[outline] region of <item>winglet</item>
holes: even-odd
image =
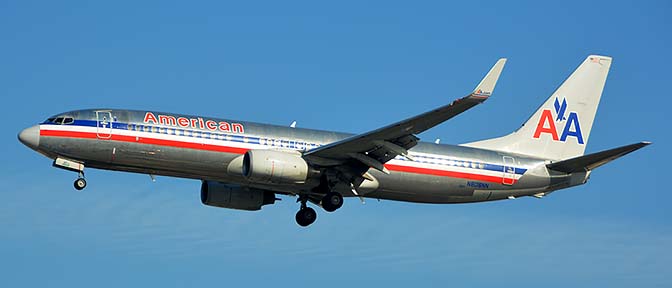
[[[498,79],[500,75],[507,60],[506,58],[500,58],[496,63],[490,70],[487,74],[481,81],[471,94],[474,96],[482,97],[486,98],[490,96],[494,89],[496,85]]]

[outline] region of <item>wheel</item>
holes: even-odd
[[[314,209],[313,209],[309,207],[305,207],[307,208],[300,209],[297,213],[295,218],[298,225],[305,227],[315,222],[317,215]]]
[[[341,207],[342,207],[343,203],[343,198],[341,194],[336,192],[328,192],[322,199],[321,203],[324,210],[328,212],[332,212],[335,211]]]
[[[81,190],[85,188],[87,184],[85,179],[83,178],[79,178],[74,182],[74,186],[76,190]]]

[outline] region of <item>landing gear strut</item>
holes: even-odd
[[[83,190],[86,186],[87,184],[85,178],[84,180],[84,176],[83,172],[79,172],[79,178],[74,181],[74,188],[77,190]]]
[[[305,227],[315,222],[317,215],[314,209],[307,207],[307,202],[308,198],[302,195],[298,197],[300,202],[301,202],[301,206],[300,210],[296,213],[296,217],[295,217],[297,224],[303,227]]]

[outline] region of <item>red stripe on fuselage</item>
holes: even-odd
[[[181,141],[139,137],[123,135],[111,134],[109,138],[102,139],[100,140],[126,142],[164,146],[200,150],[222,152],[236,154],[243,154],[250,149],[242,148],[189,142]],[[389,170],[394,171],[418,174],[448,177],[474,180],[497,183],[502,183],[502,177],[460,172],[418,167],[397,165],[393,164],[385,164],[384,166]],[[50,130],[40,130],[40,136],[88,139],[99,139],[97,133],[85,132]],[[517,180],[512,179],[514,184]]]
[[[135,143],[156,145],[172,147],[211,151],[239,154],[243,154],[250,149],[243,148],[197,143],[181,141],[150,138],[113,134],[108,138],[101,137],[101,140],[128,142]],[[64,131],[52,130],[40,130],[40,136],[62,137],[69,138],[94,139],[98,138],[97,133],[85,132]]]
[[[502,177],[493,176],[477,174],[461,172],[442,170],[438,169],[424,168],[409,166],[404,166],[392,164],[385,164],[384,166],[389,170],[411,173],[429,175],[449,177],[456,178],[468,179],[473,180],[490,182],[497,183],[502,183]],[[513,183],[517,181],[516,179],[512,179]]]
[[[92,139],[96,139],[97,137],[96,133],[83,132],[67,131],[49,130],[45,130],[41,129],[40,132],[40,136],[64,137],[69,138],[75,138]]]

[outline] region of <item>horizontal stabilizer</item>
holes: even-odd
[[[561,161],[553,163],[547,165],[547,168],[557,171],[568,173],[590,170],[594,169],[616,159],[639,149],[652,143],[650,142],[642,142],[603,151]]]

